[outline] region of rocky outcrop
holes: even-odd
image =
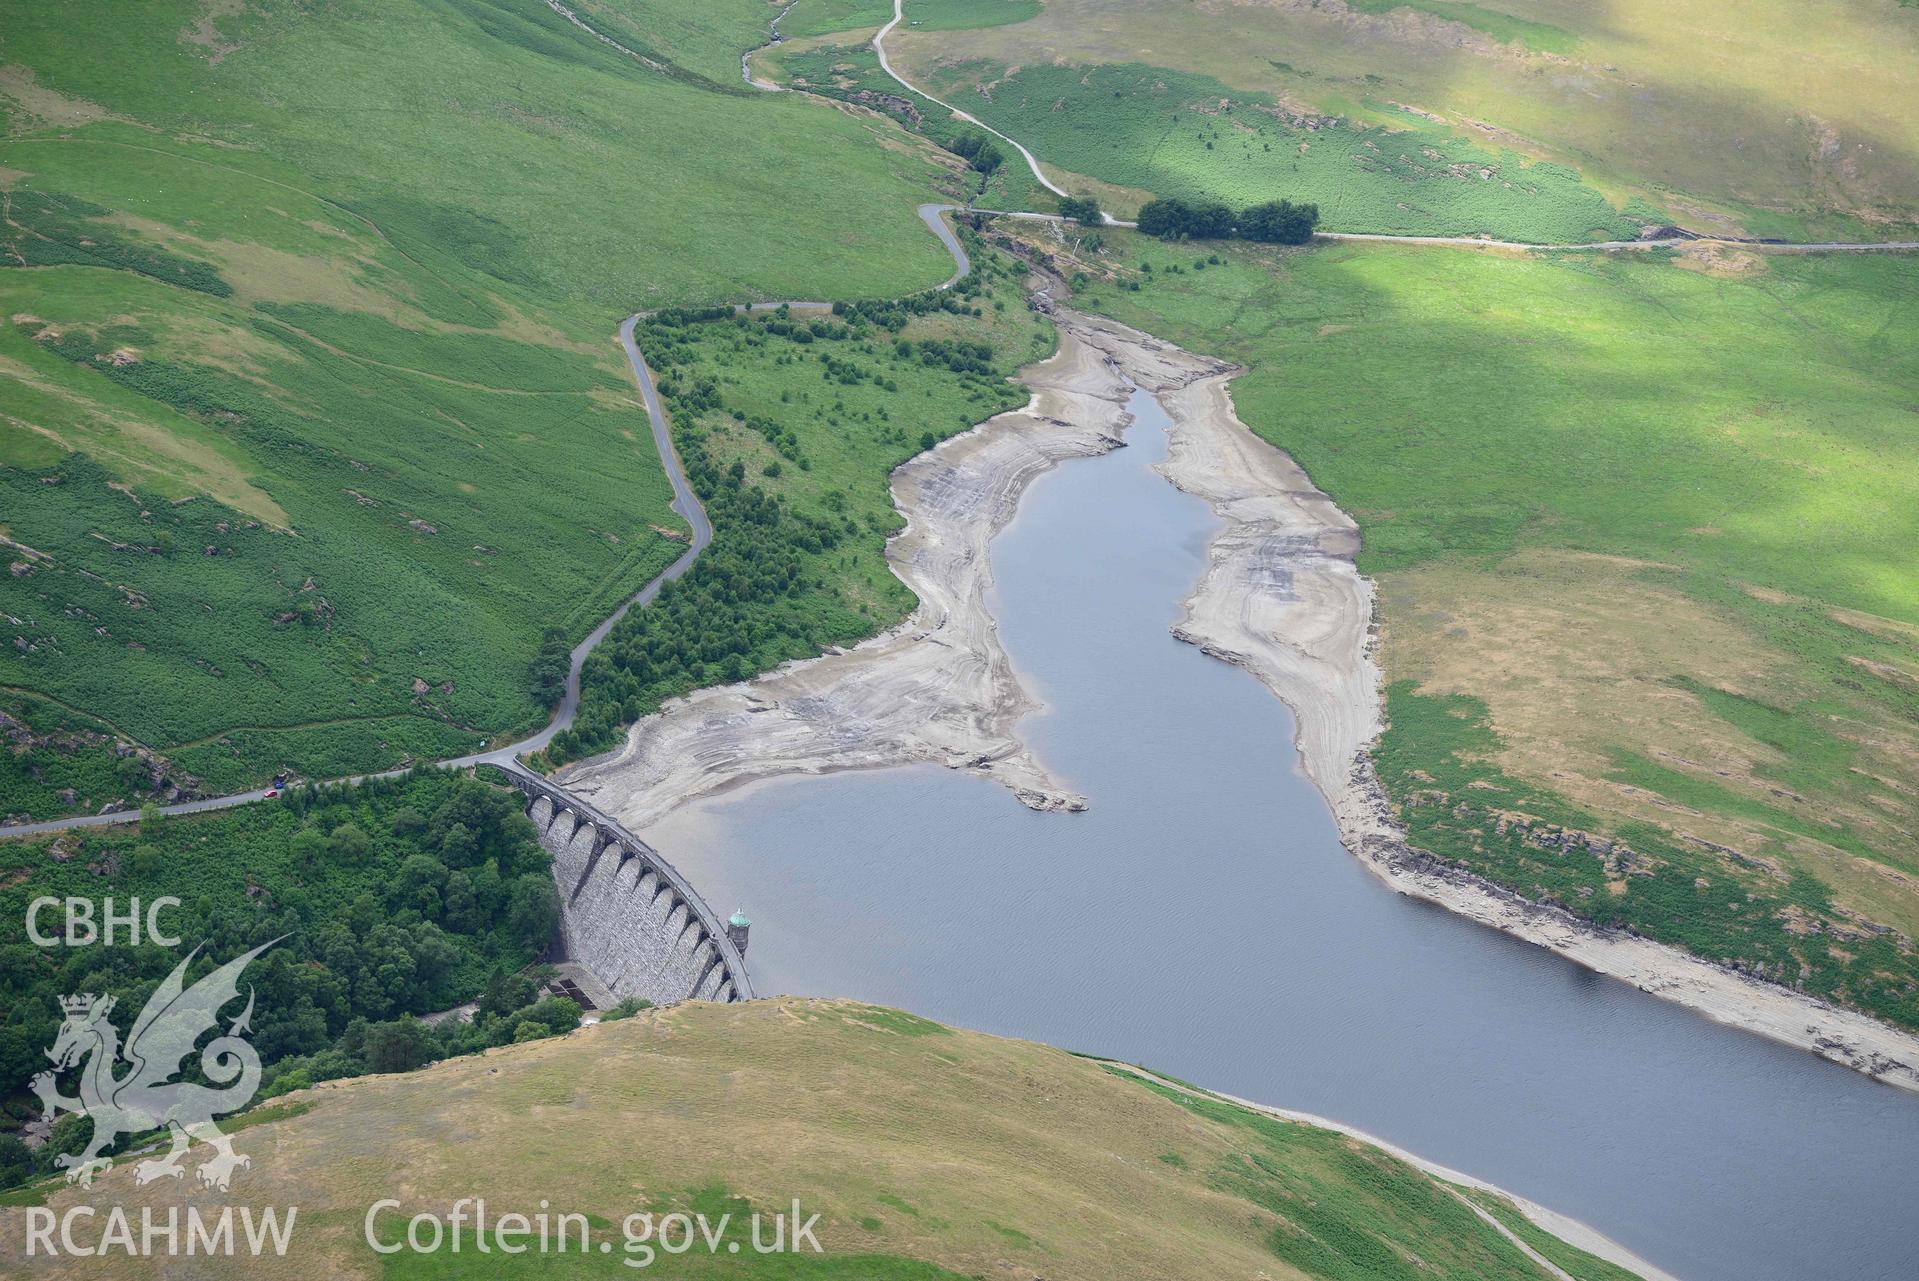
[[[38,731],[17,717],[0,710],[0,739],[4,739],[15,753],[27,757],[26,772],[33,780],[45,780],[45,756],[72,756],[88,752],[107,752],[117,759],[137,761],[141,779],[128,779],[124,790],[128,793],[146,792],[151,800],[168,805],[199,799],[205,795],[199,780],[174,768],[164,757],[145,747],[113,736],[77,727],[50,732]],[[83,798],[71,787],[58,789],[55,794],[65,813],[76,812]],[[7,824],[33,821],[33,816],[15,813],[4,818]]]

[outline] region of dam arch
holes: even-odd
[[[618,997],[637,997],[661,1004],[693,999],[727,1002],[754,999],[742,951],[725,926],[683,875],[654,849],[606,815],[558,785],[522,769],[500,767],[506,781],[521,792],[542,846],[550,852],[562,913],[560,945],[566,959],[585,966]]]

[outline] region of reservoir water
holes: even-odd
[[[1390,892],[1342,850],[1323,800],[1295,767],[1289,713],[1251,677],[1172,639],[1167,629],[1201,570],[1213,515],[1150,470],[1164,455],[1164,413],[1139,393],[1128,448],[1041,477],[994,548],[997,618],[1021,676],[1047,706],[1023,725],[1039,755],[1092,802],[1086,814],[1031,814],[993,783],[930,766],[764,783],[680,810],[650,833],[718,908],[742,902],[755,919],[749,960],[759,992],[857,996],[972,1027],[1135,1061],[1221,1091],[1336,1118],[1584,1220],[1677,1276],[1695,1281],[1909,1281],[1919,1273],[1919,1100],[1807,1055],[1715,1024],[1537,949]]]

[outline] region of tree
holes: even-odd
[[[368,1026],[365,1036],[365,1053],[367,1070],[373,1074],[413,1071],[428,1061],[433,1048],[429,1031],[424,1024],[413,1018],[404,1018]]]
[[[330,840],[315,826],[307,826],[298,831],[290,838],[288,848],[293,864],[303,875],[312,876],[320,872],[330,853]]]
[[[557,627],[549,627],[544,630],[539,648],[530,667],[529,677],[530,691],[537,702],[549,708],[557,702],[563,692],[570,666],[570,654],[565,631]]]
[[[508,912],[508,930],[513,939],[529,949],[544,948],[558,929],[560,913],[558,898],[551,875],[544,873],[527,873],[513,882]]]
[[[273,1075],[271,1081],[261,1089],[259,1097],[263,1100],[274,1098],[298,1090],[309,1088],[315,1083],[310,1067],[299,1067]]]
[[[1142,233],[1165,239],[1175,239],[1187,235],[1191,220],[1191,208],[1183,201],[1176,198],[1152,199],[1141,208],[1138,218],[1138,228]]]
[[[1070,196],[1060,199],[1060,210],[1062,217],[1090,226],[1100,225],[1103,220],[1103,214],[1096,199],[1089,196],[1074,197]]]
[[[653,1002],[644,998],[625,997],[615,1005],[601,1014],[601,1022],[617,1021],[628,1018],[641,1011],[654,1008]]]
[[[537,990],[531,979],[522,974],[510,975],[495,971],[489,980],[479,1002],[479,1015],[502,1015],[531,1004],[537,995]]]
[[[26,1181],[33,1175],[34,1163],[32,1151],[18,1138],[12,1135],[0,1135],[0,1189],[12,1188]]]
[[[48,1141],[39,1148],[36,1156],[42,1170],[48,1171],[59,1168],[54,1163],[54,1158],[64,1155],[75,1155],[87,1147],[92,1137],[93,1123],[91,1117],[77,1113],[67,1113],[54,1121]]]
[[[1227,205],[1215,201],[1191,203],[1173,197],[1149,201],[1141,210],[1138,223],[1140,231],[1164,239],[1221,239],[1235,236],[1264,243],[1304,244],[1311,240],[1319,215],[1317,205],[1278,200],[1252,206],[1237,214]]]
[[[353,823],[343,823],[333,829],[330,835],[331,850],[335,857],[351,864],[357,864],[367,855],[371,842],[365,831]]]
[[[429,920],[438,920],[442,906],[441,892],[448,878],[448,869],[440,860],[428,854],[416,853],[408,857],[397,870],[389,891],[389,901],[396,911],[410,908]]]
[[[443,834],[440,844],[441,861],[448,867],[470,867],[479,860],[481,844],[480,838],[463,822],[454,822]]]
[[[582,1010],[578,1003],[566,997],[546,997],[522,1013],[523,1019],[541,1024],[553,1034],[565,1033],[579,1026]]]
[[[1218,202],[1206,202],[1193,207],[1187,231],[1189,237],[1197,239],[1221,239],[1233,236],[1236,219],[1233,211],[1225,204]]]
[[[947,145],[948,150],[968,160],[972,168],[983,174],[990,174],[1003,163],[1003,155],[996,146],[983,135],[975,132],[968,132],[960,135]]]
[[[453,871],[448,876],[442,892],[443,906],[443,922],[446,928],[462,934],[477,935],[485,932],[488,922],[480,904],[471,875],[464,871]]]
[[[1238,226],[1239,235],[1245,239],[1265,243],[1304,244],[1311,240],[1319,215],[1318,207],[1311,203],[1296,205],[1284,199],[1251,206],[1241,213]]]

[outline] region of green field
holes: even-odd
[[[969,30],[1022,22],[1041,14],[1041,0],[907,0],[900,30]],[[893,0],[798,0],[780,25],[781,35],[789,39],[843,32],[874,30],[892,19]]]
[[[1919,10],[1895,0],[1757,0],[1731,7],[1708,0],[1623,0],[1598,6],[1575,0],[1362,0],[1340,5],[1267,3],[1263,0],[1048,0],[1038,18],[1009,28],[900,34],[888,50],[905,75],[937,92],[970,66],[989,82],[1008,68],[1049,73],[1009,128],[1047,161],[1068,169],[1105,159],[1107,94],[1074,89],[1076,77],[1144,63],[1173,83],[1192,75],[1223,85],[1223,97],[1269,101],[1300,117],[1334,117],[1342,128],[1407,126],[1503,155],[1509,151],[1578,172],[1617,208],[1641,199],[1688,226],[1808,240],[1904,238],[1919,216],[1919,152],[1911,143],[1911,123],[1919,109]],[[1182,156],[1171,178],[1210,174],[1215,156]],[[1082,118],[1074,140],[1039,145],[1039,134],[1063,132],[1058,113]],[[1374,218],[1393,209],[1390,202],[1364,210]]]
[[[902,29],[933,30],[966,30],[995,27],[1025,22],[1038,16],[1042,10],[1041,0],[908,0],[903,7]]]
[[[1624,926],[1914,1027],[1919,1025],[1914,795],[1919,795],[1919,594],[1909,550],[1919,539],[1919,463],[1911,447],[1919,368],[1919,281],[1906,257],[1771,257],[1729,252],[1517,256],[1418,248],[1328,247],[1293,255],[1235,248],[1212,263],[1128,236],[1081,300],[1152,333],[1248,367],[1233,389],[1241,417],[1293,456],[1362,526],[1361,568],[1379,581],[1391,725],[1376,758],[1416,845],[1603,923]]]
[[[289,767],[313,777],[451,754],[544,718],[527,672],[546,625],[578,635],[677,554],[667,488],[612,331],[634,309],[726,298],[890,296],[943,279],[949,260],[911,212],[946,169],[912,146],[880,144],[881,125],[740,85],[737,53],[763,39],[771,6],[736,0],[690,19],[673,5],[587,7],[631,53],[603,45],[535,0],[208,7],[184,1],[96,7],[84,24],[55,9],[11,13],[0,38],[0,262],[0,529],[10,573],[0,577],[0,709],[25,726],[0,772],[7,813],[38,816],[102,803],[113,742],[158,754],[169,787],[227,791]]]
[[[1207,77],[1141,64],[1078,67],[942,61],[926,88],[1019,140],[1050,165],[1121,187],[1167,196],[1224,201],[1237,207],[1279,198],[1318,203],[1327,230],[1411,234],[1481,234],[1547,244],[1630,237],[1664,215],[1644,202],[1617,209],[1573,169],[1478,145],[1456,132],[1407,112],[1397,112],[1391,128],[1302,113],[1262,94],[1240,92]]]
[[[716,541],[684,578],[667,586],[654,606],[625,618],[585,665],[581,710],[574,728],[557,736],[548,757],[556,762],[604,750],[616,742],[620,728],[699,685],[742,678],[833,645],[850,645],[904,618],[916,602],[883,558],[886,539],[902,525],[889,489],[892,470],[925,448],[1027,399],[1009,377],[1018,367],[1052,352],[1054,329],[1024,305],[1019,265],[964,231],[975,272],[953,290],[832,315],[656,316],[637,333],[655,370],[689,474],[715,522]]]
[[[1469,27],[1503,43],[1517,43],[1530,52],[1572,55],[1578,50],[1581,41],[1576,33],[1547,23],[1526,20],[1496,9],[1460,0],[1353,0],[1349,7],[1362,13],[1384,15],[1399,10],[1412,10]]]
[[[845,32],[874,30],[891,20],[893,8],[891,0],[797,0],[780,25],[781,36],[791,39]]]
[[[570,6],[594,27],[649,58],[709,83],[716,89],[731,92],[741,85],[740,62],[742,52],[763,43],[780,6],[767,0],[713,0],[693,7],[670,0],[582,0]]]
[[[947,1277],[1043,1276],[1061,1281],[1140,1277],[1187,1281],[1233,1276],[1295,1281],[1544,1281],[1545,1274],[1445,1184],[1360,1141],[1157,1086],[1056,1049],[954,1029],[858,1002],[781,999],[733,1005],[691,1003],[427,1068],[289,1096],[240,1134],[246,1193],[260,1204],[298,1204],[300,1231],[286,1257],[244,1261],[247,1277],[373,1275],[399,1278],[658,1275],[926,1281]],[[462,1253],[372,1255],[361,1231],[368,1207],[383,1197],[405,1197],[403,1211],[375,1222],[382,1241],[404,1233],[407,1214],[483,1196],[490,1216],[536,1208],[582,1216],[590,1246],[511,1256],[474,1250],[470,1227]],[[622,1224],[635,1212],[705,1214],[718,1252],[629,1254]],[[788,1209],[797,1197],[821,1247],[761,1258],[750,1249],[749,1215]],[[94,1190],[134,1216],[191,1195],[168,1179],[140,1187],[117,1167]],[[103,1277],[159,1276],[166,1264],[113,1252],[88,1262]],[[36,1190],[57,1213],[85,1193],[57,1185]],[[1526,1225],[1568,1261],[1587,1257]],[[24,1213],[16,1199],[0,1217],[15,1232]],[[1579,1281],[1614,1280],[1569,1262]]]

